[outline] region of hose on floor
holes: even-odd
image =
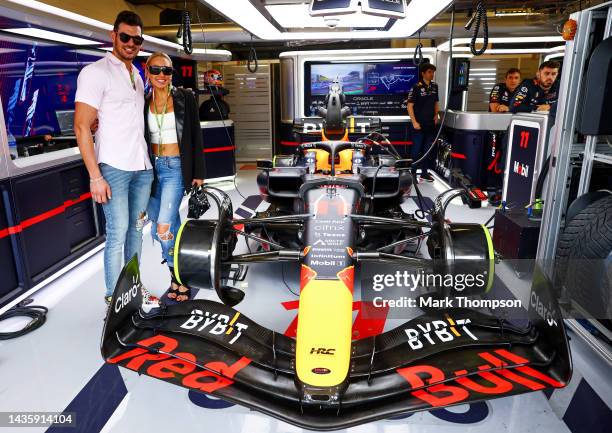
[[[46,307],[33,305],[29,306],[25,306],[21,303],[10,309],[0,316],[0,321],[6,320],[10,318],[19,317],[28,317],[32,319],[27,323],[25,327],[17,331],[0,333],[0,340],[7,340],[17,338],[27,334],[41,327],[45,323],[48,310]]]

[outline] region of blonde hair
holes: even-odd
[[[147,67],[149,66],[151,61],[156,58],[161,57],[165,59],[169,62],[171,67],[173,65],[172,62],[171,58],[165,53],[160,51],[158,51],[151,54],[146,61],[146,65]]]

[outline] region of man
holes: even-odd
[[[413,143],[411,153],[411,158],[415,161],[422,157],[431,147],[435,138],[436,132],[436,127],[439,122],[439,109],[438,86],[433,80],[436,68],[433,64],[425,63],[420,65],[419,70],[420,78],[417,84],[413,86],[408,95],[408,111],[411,121],[411,134]],[[421,163],[421,179],[432,182],[434,178],[428,173],[428,169],[434,169],[435,152],[432,151]]]
[[[521,80],[521,71],[517,68],[510,68],[506,73],[504,82],[496,84],[491,91],[489,101],[489,112],[508,112],[509,110],[510,101]]]
[[[79,148],[90,177],[90,188],[93,200],[102,204],[106,221],[106,244],[104,254],[105,280],[106,290],[105,301],[109,304],[124,261],[129,260],[134,254],[141,255],[142,234],[153,177],[153,172],[144,136],[144,85],[138,71],[132,64],[138,53],[143,42],[142,33],[143,24],[141,18],[131,11],[123,11],[117,16],[111,35],[114,50],[98,61],[85,67],[79,74],[75,99],[75,131]],[[97,118],[99,122],[94,144],[90,128]]]
[[[540,65],[536,77],[537,78],[524,80],[512,98],[510,104],[510,110],[512,113],[527,112],[549,112],[554,115],[556,111],[556,107],[559,89],[559,84],[557,80],[561,63],[554,61],[546,61]]]

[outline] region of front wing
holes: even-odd
[[[246,406],[303,428],[318,430],[340,429],[409,412],[425,410],[521,393],[565,386],[571,376],[571,362],[562,323],[554,312],[557,308],[544,278],[536,278],[531,299],[537,299],[529,325],[517,327],[491,316],[465,309],[453,309],[429,312],[385,333],[353,342],[348,386],[338,401],[307,405],[301,399],[295,376],[295,340],[260,326],[234,309],[214,301],[196,300],[166,307],[157,314],[145,318],[138,312],[142,299],[137,261],[133,259],[124,268],[115,291],[103,332],[102,355],[106,361],[186,388],[212,394],[225,400]],[[548,316],[539,317],[543,304],[550,308]]]

